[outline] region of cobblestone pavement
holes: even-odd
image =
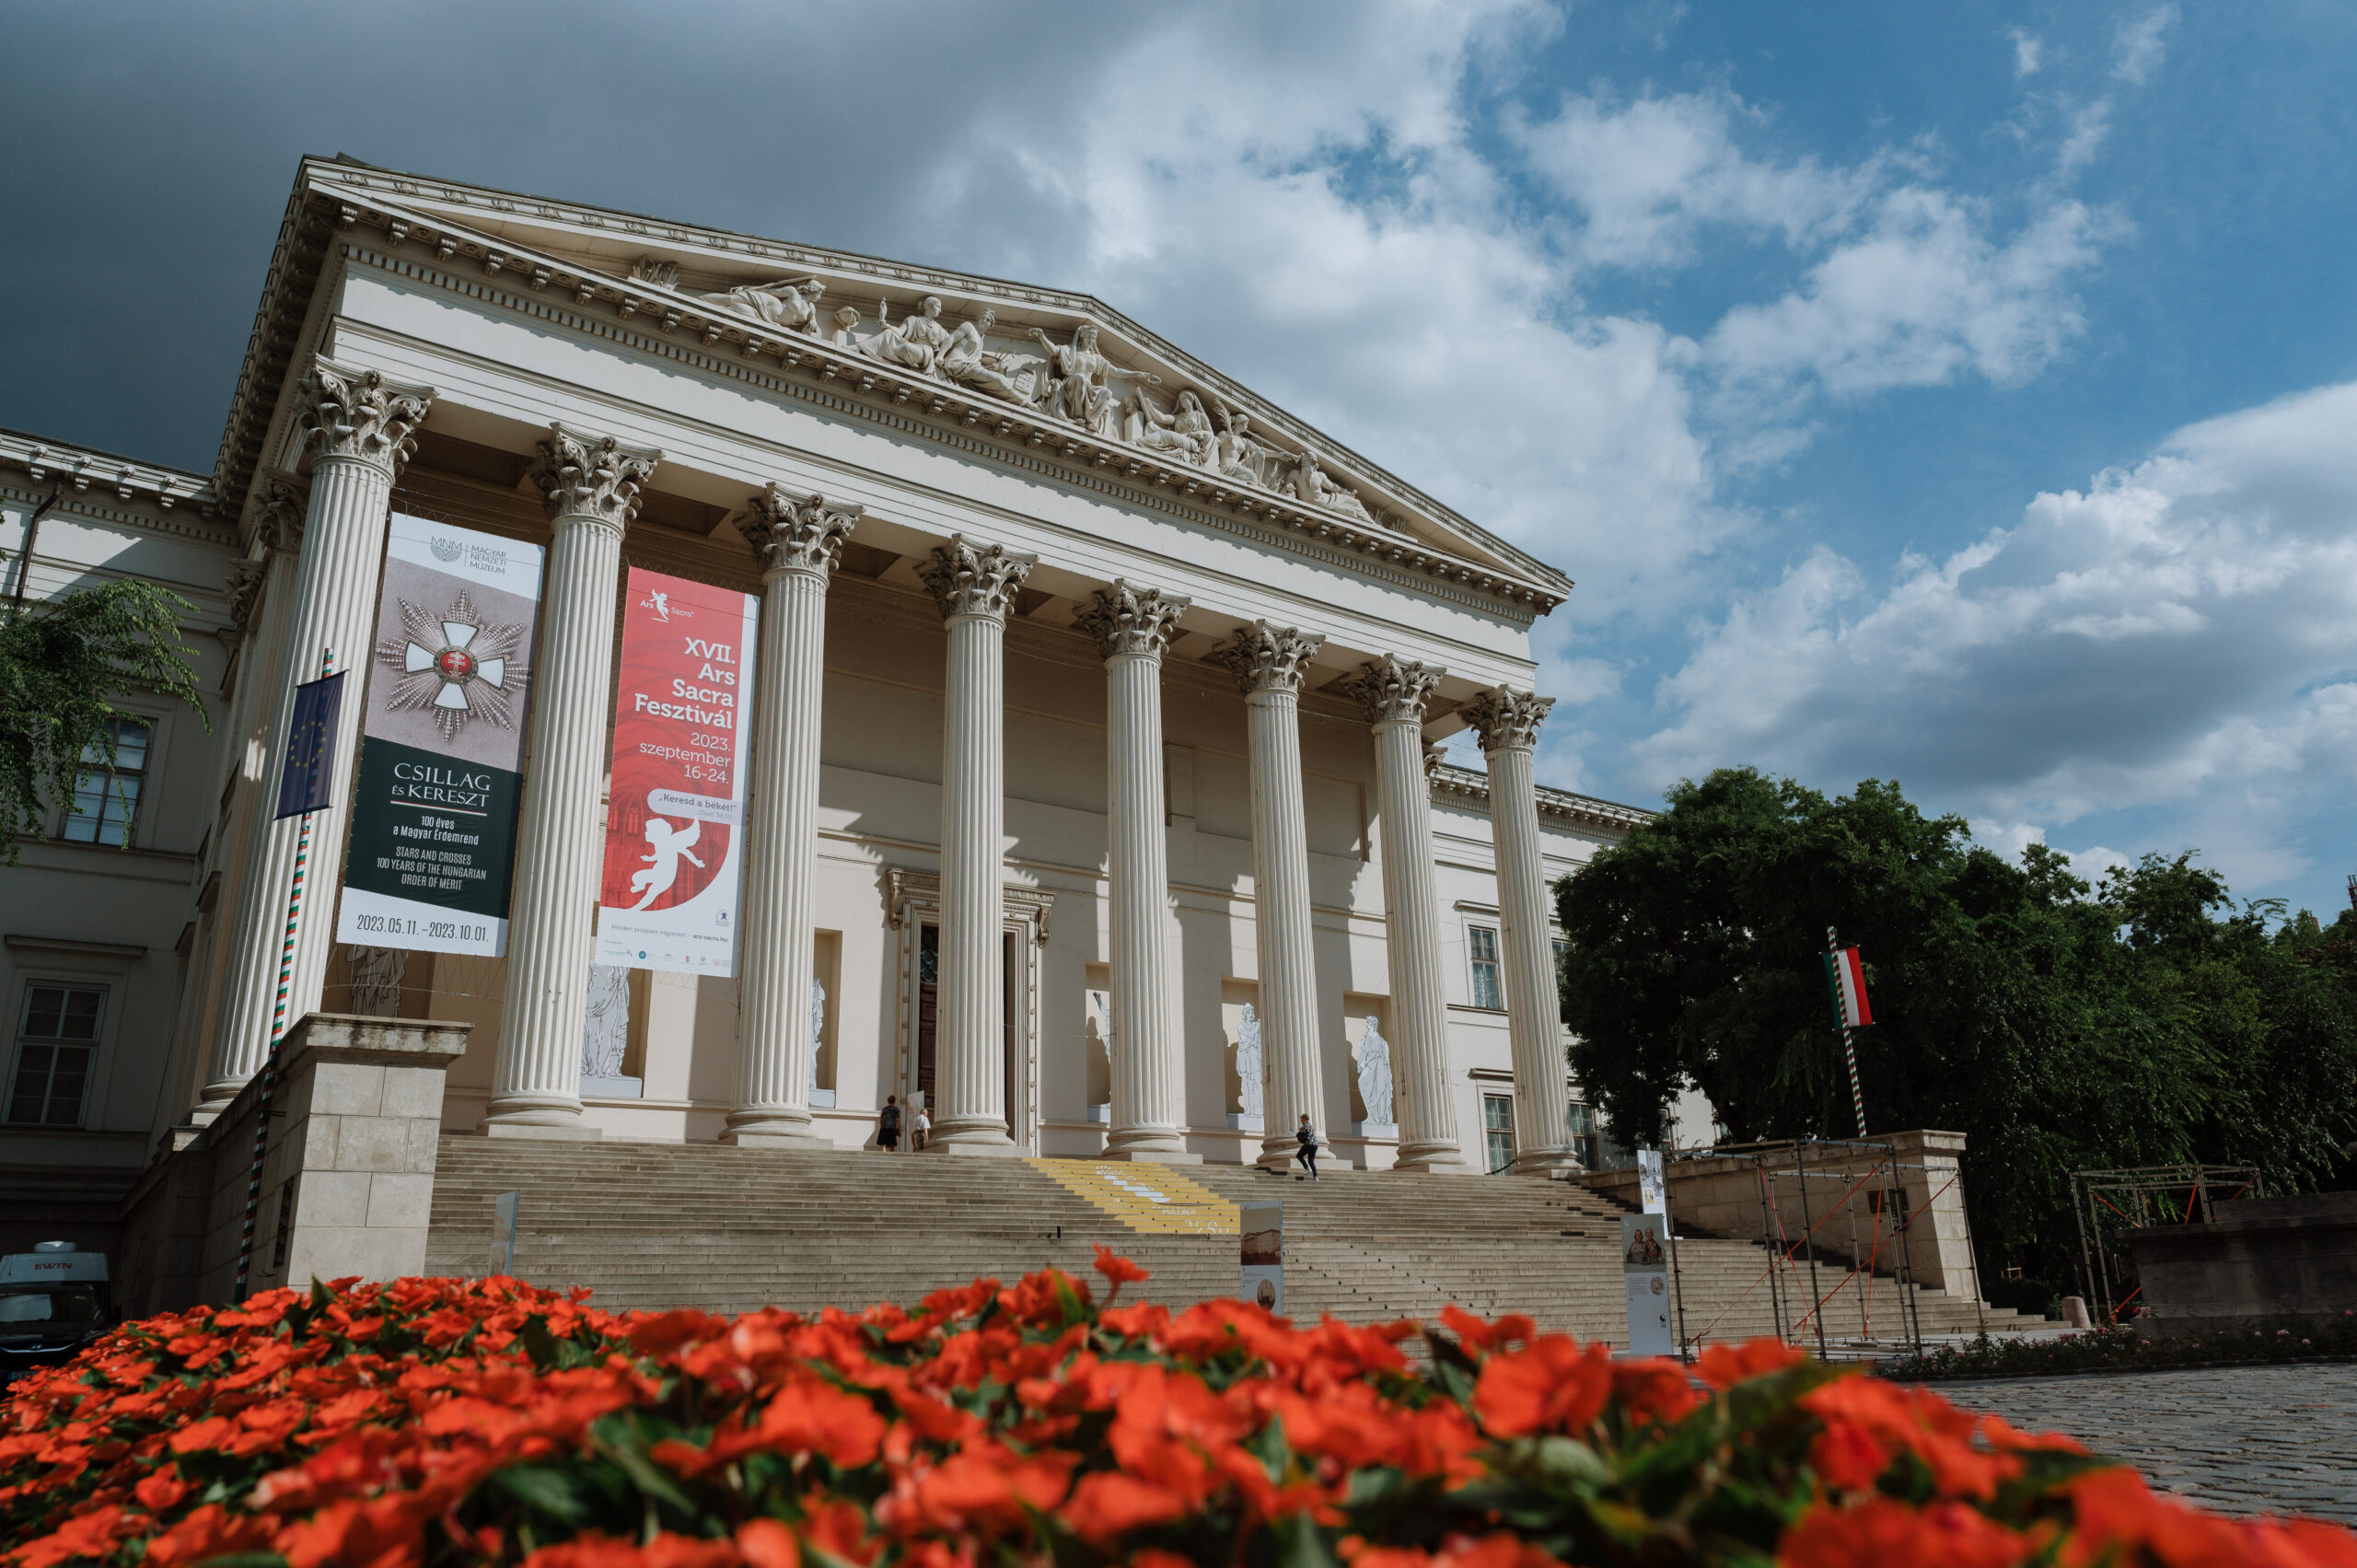
[[[2357,1525],[2357,1365],[2335,1364],[1943,1382],[1932,1386],[1961,1408],[1992,1412],[2026,1430],[2064,1432],[2101,1453],[2135,1465],[2157,1491],[2170,1492],[2223,1514],[2297,1513]]]

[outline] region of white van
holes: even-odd
[[[107,1255],[79,1250],[72,1241],[39,1242],[32,1252],[0,1257],[0,1385],[38,1367],[66,1363],[113,1323]]]

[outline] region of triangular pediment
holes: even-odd
[[[307,188],[348,226],[381,226],[394,244],[422,243],[441,258],[675,332],[844,386],[1185,496],[1190,503],[1251,517],[1544,612],[1569,592],[1567,579],[1089,296],[324,160],[306,162]]]

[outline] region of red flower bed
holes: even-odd
[[[9,1563],[391,1565],[519,1562],[535,1568],[1142,1563],[1543,1568],[1548,1564],[2001,1565],[2357,1568],[2357,1537],[2320,1523],[2232,1522],[2154,1498],[2133,1473],[1953,1408],[1931,1392],[1834,1372],[1770,1341],[1704,1354],[1699,1389],[1677,1363],[1616,1360],[1515,1318],[1297,1330],[1242,1304],[1096,1306],[1088,1285],[1054,1272],[936,1293],[913,1312],[616,1315],[508,1280],[325,1286],[125,1325],[72,1365],[20,1381],[0,1411],[0,1519]],[[1143,1271],[1100,1251],[1113,1295]],[[1400,1344],[1422,1332],[1432,1360],[1413,1365]]]

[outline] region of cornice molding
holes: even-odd
[[[1535,790],[1539,816],[1611,830],[1623,834],[1655,819],[1657,812],[1539,785]],[[1427,772],[1433,797],[1488,803],[1491,792],[1487,774],[1428,758]]]
[[[482,192],[335,165],[334,181],[373,180],[375,202],[365,192],[315,193],[310,214],[291,209],[254,342],[291,343],[302,319],[291,285],[319,271],[308,245],[365,224],[382,226],[394,250],[380,253],[356,237],[345,245],[348,258],[775,389],[920,435],[1253,538],[1259,542],[1526,622],[1561,605],[1572,584],[1370,464],[1326,460],[1339,447],[1090,298],[763,241],[724,247],[725,235],[647,220],[619,228],[590,222],[613,215],[523,197],[483,207]],[[1397,527],[1318,505],[1175,459],[969,388],[900,369],[852,348],[761,322],[656,278],[622,278],[575,261],[537,252],[399,206],[401,195],[485,209],[492,217],[530,217],[712,249],[790,268],[806,262],[837,272],[852,269],[914,288],[934,286],[1108,320],[1267,428],[1280,430],[1325,467],[1430,517],[1483,550],[1524,563],[1512,570],[1458,556]],[[247,445],[258,450],[269,416],[248,409],[270,377],[242,377],[233,426],[259,426]],[[400,250],[421,246],[441,265],[421,265]],[[958,436],[995,434],[1000,444]]]
[[[12,431],[0,431],[0,464],[22,469],[34,485],[53,484],[65,495],[75,496],[77,509],[85,509],[94,488],[123,503],[150,502],[167,513],[184,509],[208,517],[215,512],[217,500],[211,481],[204,476],[125,458],[102,451]]]

